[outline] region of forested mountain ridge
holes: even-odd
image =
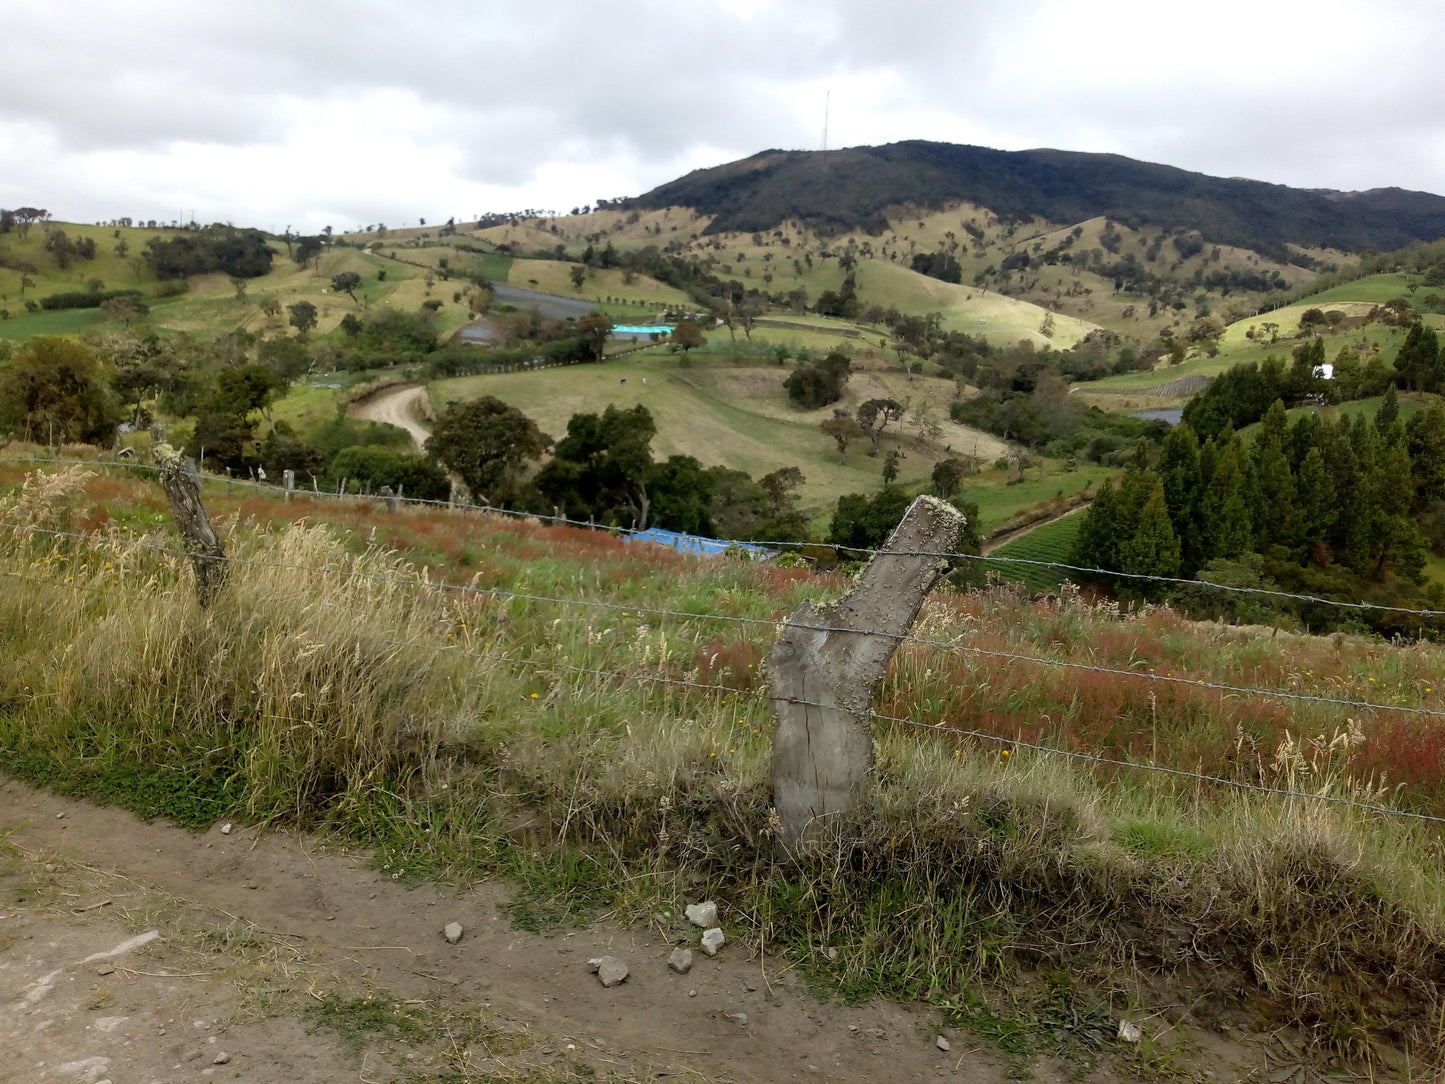
[[[1352,251],[1396,249],[1412,242],[1445,236],[1445,197],[1393,188],[1356,192],[1300,189],[1242,178],[1221,178],[1120,156],[1044,149],[1013,152],[925,141],[908,142],[831,151],[766,151],[735,162],[689,173],[624,204],[644,210],[680,205],[713,216],[707,233],[769,230],[792,218],[824,233],[861,228],[882,230],[886,208],[907,204],[934,207],[961,200],[987,208],[1006,221],[1039,217],[1066,224],[1103,215],[1134,228],[1199,230],[1206,242],[1238,245],[1281,256],[1287,244]]]

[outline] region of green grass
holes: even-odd
[[[35,336],[71,335],[102,324],[103,320],[98,309],[76,309],[53,311],[43,311],[33,314],[24,313],[22,306],[19,311],[13,308],[11,318],[7,320],[0,320],[0,339],[23,341]]]
[[[1024,482],[1012,486],[1004,483],[1016,474],[1008,471],[989,472],[980,479],[968,479],[960,491],[961,495],[979,504],[982,531],[989,531],[1018,513],[1056,496],[1073,494],[1085,489],[1095,492],[1104,479],[1117,474],[1116,469],[1090,464],[1069,471],[1056,461],[1042,460],[1043,465],[1028,469]]]
[[[1021,560],[1060,563],[1067,563],[1070,549],[1082,523],[1084,512],[1076,512],[1035,528],[992,551],[991,556]],[[1042,566],[985,562],[984,567],[1006,580],[1020,582],[1037,591],[1056,590],[1069,575],[1061,570]]]
[[[583,365],[530,372],[466,377],[434,383],[428,392],[437,411],[449,402],[492,394],[525,412],[553,437],[564,436],[568,419],[578,412],[602,412],[610,403],[622,408],[644,403],[658,424],[653,456],[693,455],[706,465],[726,465],[758,477],[784,466],[800,466],[806,479],[800,498],[808,506],[830,503],[843,493],[874,491],[881,486],[882,459],[866,456],[866,441],[850,448],[846,463],[841,463],[834,443],[817,428],[827,410],[799,414],[789,408],[781,384],[788,370],[770,364],[734,366],[726,362],[697,361],[685,369],[678,355],[644,352],[598,366]],[[942,451],[912,454],[903,463],[902,481],[925,479]],[[738,374],[748,378],[740,383],[719,383],[722,377]]]
[[[209,767],[226,788],[206,813],[326,827],[374,847],[383,873],[466,880],[508,872],[522,881],[514,917],[539,927],[605,912],[651,915],[703,894],[724,901],[740,949],[764,942],[839,995],[923,999],[1003,1043],[1021,1027],[1046,1043],[1091,1042],[1096,1007],[1107,999],[1162,1014],[1218,996],[1244,1001],[1276,1028],[1293,1024],[1337,1056],[1372,1038],[1429,1047],[1439,1039],[1434,963],[1445,950],[1437,829],[1342,807],[1081,764],[1014,745],[1025,741],[1222,775],[1234,781],[1361,796],[1380,770],[1407,787],[1384,798],[1425,812],[1445,809],[1435,721],[1319,700],[1221,696],[1211,683],[1441,710],[1445,648],[1203,630],[1163,607],[1126,614],[1076,598],[1034,603],[1007,589],[933,595],[920,639],[901,645],[873,707],[930,728],[877,725],[877,774],[829,848],[788,854],[772,836],[768,700],[760,668],[786,613],[845,591],[844,578],[725,560],[696,560],[608,536],[492,516],[227,495],[223,483],[205,490],[238,564],[211,608],[196,609],[185,559],[136,544],[134,509],[164,506],[157,487],[117,468],[107,477],[54,474],[18,490],[25,470],[0,460],[0,520],[79,533],[83,538],[0,534],[0,696],[5,754],[52,787],[99,776],[117,781],[94,797],[123,802],[148,784],[137,772]],[[360,1037],[406,1023],[340,993],[327,1025]],[[1325,736],[1306,745],[1307,774],[1276,754],[1283,741]],[[1363,744],[1330,746],[1331,730],[1363,716]],[[183,788],[153,799],[197,820],[203,812]],[[472,583],[479,591],[438,591],[438,582]]]

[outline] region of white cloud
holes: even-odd
[[[600,197],[637,193],[685,172],[775,147],[816,149],[828,95],[830,147],[923,138],[1015,149],[1043,146],[1118,153],[1205,171],[1317,187],[1403,186],[1445,192],[1445,121],[1438,114],[1445,26],[1431,3],[1324,0],[1310,5],[1224,0],[1204,8],[1141,2],[899,0],[887,6],[853,0],[730,0],[515,3],[425,0],[403,7],[374,0],[197,4],[190,0],[154,0],[124,5],[86,0],[10,0],[0,49],[0,206],[39,202],[67,218],[168,217],[193,207],[202,218],[313,228],[437,218],[528,206],[565,208]]]

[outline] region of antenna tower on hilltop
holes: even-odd
[[[825,110],[822,139],[822,150],[826,152],[828,143],[828,131],[829,111],[831,91],[830,90],[825,93]]]

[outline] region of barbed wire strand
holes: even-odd
[[[869,711],[871,720],[908,726],[954,740],[972,739],[1110,767],[1155,773],[1267,795],[1324,802],[1363,810],[1376,814],[1434,823],[1445,823],[1445,818],[1347,798],[1342,796],[1272,787],[1146,762],[1131,761],[1070,750],[941,723],[929,723],[909,717]],[[629,670],[607,670],[542,659],[525,659],[498,653],[480,653],[455,644],[422,644],[414,641],[386,640],[388,646],[471,657],[484,662],[499,662],[540,669],[563,670],[627,682],[644,679],[650,683],[835,711],[837,706],[791,697],[765,696],[761,690],[748,690],[651,673],[644,675]],[[4,572],[0,574],[33,583],[101,593],[104,589]],[[1032,661],[1042,661],[1026,656],[1017,656]]]
[[[1093,577],[1215,591],[1368,612],[1393,613],[1429,619],[1445,617],[1445,610],[1422,608],[1328,598],[1317,595],[1266,588],[1225,584],[1214,581],[1119,571],[1054,561],[948,551],[918,550],[885,550],[872,547],[828,547],[871,557],[881,553],[896,556],[915,556],[1009,566],[1035,567]],[[392,500],[403,503],[590,530],[600,530],[626,537],[640,537],[648,541],[648,531],[573,519],[568,517],[478,505],[461,505],[442,500],[371,494],[333,493],[323,490],[285,490],[268,483],[209,474],[199,476],[202,483],[252,488],[282,499],[289,492],[298,498],[369,502]],[[157,471],[156,465],[109,461],[13,458],[0,463],[67,464],[123,469]],[[673,532],[723,545],[769,549],[799,549],[822,544],[789,540],[722,540]]]

